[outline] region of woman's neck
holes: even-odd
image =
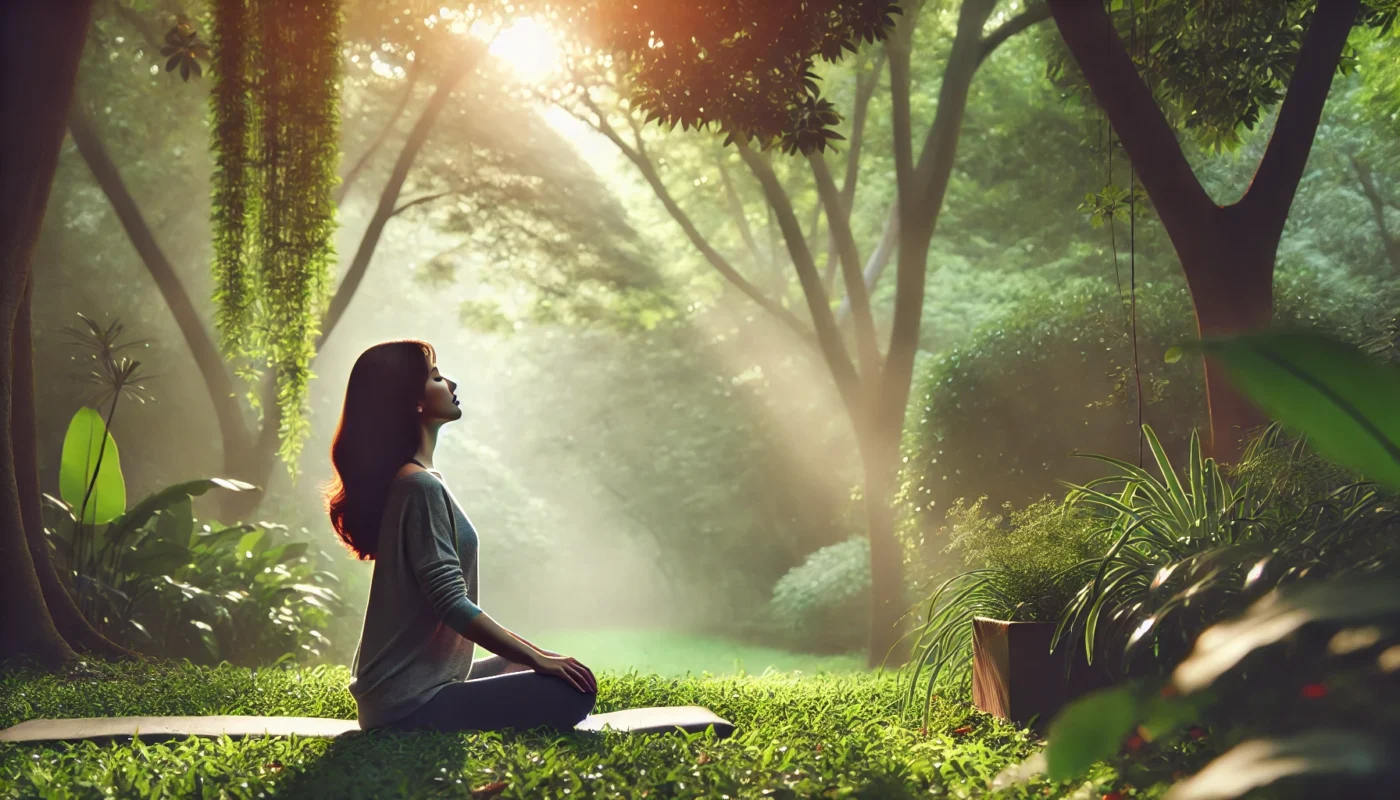
[[[424,425],[421,429],[420,445],[414,456],[415,460],[426,469],[435,471],[433,460],[439,428],[439,425]]]

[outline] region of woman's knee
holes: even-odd
[[[595,710],[597,696],[596,692],[589,691],[587,692],[575,692],[575,696],[571,708],[572,714],[575,718],[572,723],[580,722]]]

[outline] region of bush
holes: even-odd
[[[985,496],[993,508],[1008,502],[1019,507],[1058,489],[1061,480],[1083,483],[1103,472],[1087,461],[1069,458],[1075,452],[1103,454],[1134,463],[1139,461],[1132,345],[1129,338],[1129,309],[1111,280],[1066,279],[1058,287],[1025,300],[1002,318],[977,330],[968,345],[926,357],[916,376],[905,437],[906,462],[899,498],[906,511],[905,539],[919,541],[918,530],[934,528],[956,498]],[[1192,430],[1208,428],[1200,359],[1186,358],[1169,365],[1162,358],[1168,348],[1196,337],[1190,297],[1181,281],[1140,283],[1137,293],[1138,349],[1144,400],[1144,421],[1158,433],[1172,461],[1184,459]],[[1358,342],[1374,335],[1365,325],[1378,323],[1395,287],[1361,280],[1317,267],[1280,272],[1275,282],[1276,320],[1284,324],[1314,326]],[[922,546],[937,549],[931,539]]]
[[[800,565],[787,572],[775,585],[767,614],[773,631],[787,646],[819,652],[845,652],[862,648],[868,641],[870,606],[869,542],[863,535],[815,551]]]
[[[1001,515],[987,516],[981,512],[982,499],[968,507],[960,498],[948,512],[949,534],[948,552],[961,552],[965,566],[994,571],[999,607],[984,609],[983,615],[1011,621],[1054,621],[1071,597],[1064,587],[1063,576],[1095,553],[1092,518],[1078,509],[1067,507],[1047,497],[1020,510],[1014,510],[1009,503],[1004,505],[1005,523]]]

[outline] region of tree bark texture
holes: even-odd
[[[1175,134],[1138,73],[1100,0],[1047,0],[1054,18],[1068,47],[1127,152],[1177,252],[1193,301],[1199,335],[1208,338],[1261,330],[1271,323],[1273,270],[1284,225],[1307,160],[1330,85],[1358,9],[1358,0],[1320,0],[1304,42],[1272,135],[1249,189],[1235,205],[1219,206],[1207,194],[1184,156]],[[1211,424],[1209,451],[1218,461],[1233,462],[1241,455],[1243,435],[1267,419],[1225,380],[1220,366],[1207,359],[1205,364],[1207,397]]]
[[[32,357],[16,357],[31,344],[26,303],[33,254],[53,180],[91,12],[92,0],[55,0],[43,3],[0,3],[0,205],[0,342],[0,462],[0,609],[0,663],[31,662],[54,670],[77,658],[75,651],[59,632],[49,611],[26,533],[26,512],[21,490],[37,485],[37,462],[32,419],[33,401]],[[15,402],[28,386],[29,399]]]

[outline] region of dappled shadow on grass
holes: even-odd
[[[446,796],[492,797],[502,792],[506,797],[547,796],[535,792],[549,784],[557,789],[561,779],[566,787],[579,764],[604,760],[611,749],[598,734],[541,729],[447,733],[389,730],[352,731],[332,739],[322,753],[297,765],[289,765],[268,796],[283,798],[329,797],[360,798]]]

